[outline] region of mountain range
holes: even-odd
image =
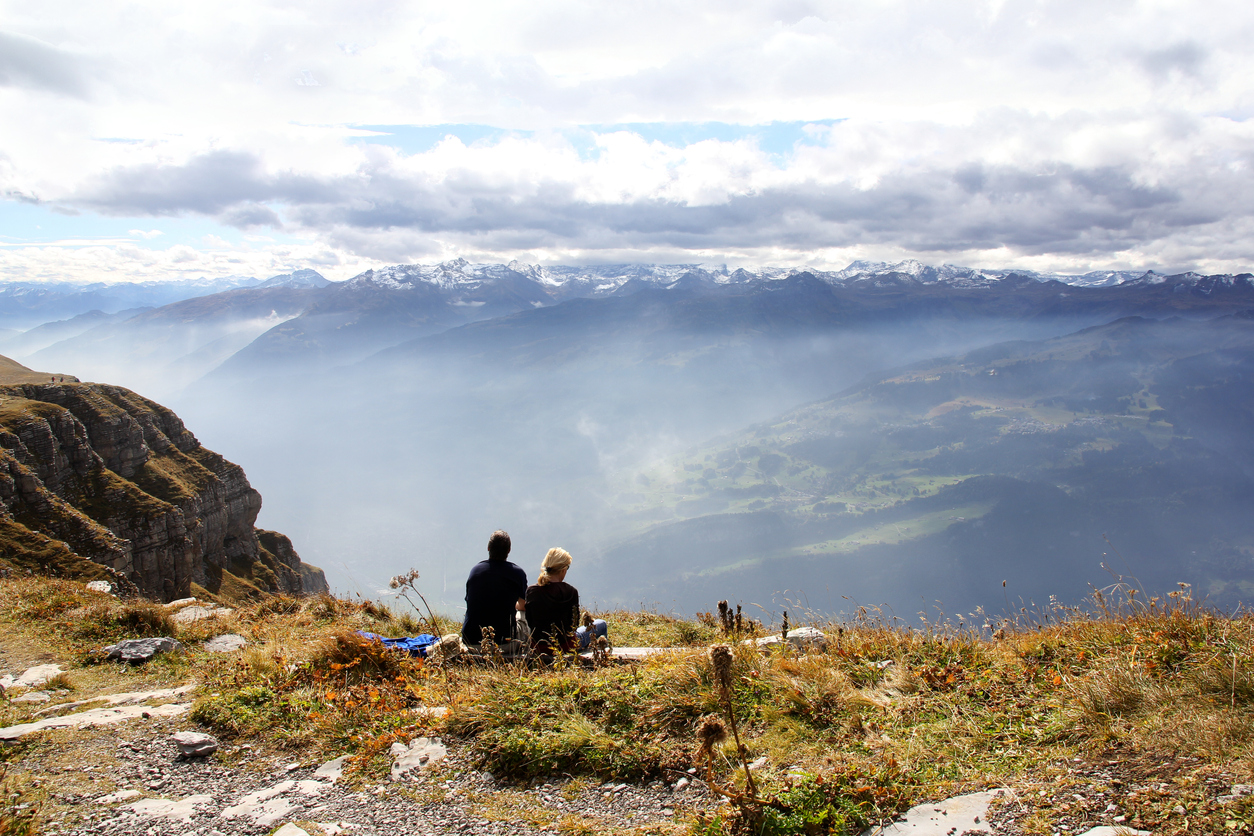
[[[163,397],[214,371],[233,376],[293,374],[359,362],[375,353],[474,323],[502,321],[491,338],[567,318],[598,329],[597,321],[648,317],[663,309],[684,328],[805,329],[824,331],[887,321],[962,319],[1056,321],[1055,333],[1125,315],[1193,314],[1254,304],[1250,274],[1206,276],[1188,273],[1165,277],[1151,272],[1107,272],[1070,276],[925,265],[912,260],[895,264],[858,262],[836,272],[777,268],[750,270],[696,265],[626,265],[573,268],[519,264],[473,265],[460,259],[436,265],[401,265],[369,271],[345,282],[331,282],[309,269],[261,280],[232,280],[234,287],[196,296],[193,291],[213,286],[186,283],[159,292],[190,295],[177,301],[120,309],[121,300],[159,302],[143,293],[159,290],[144,286],[95,286],[59,303],[82,305],[109,297],[114,303],[0,339],[0,350],[45,367],[76,363],[86,376],[112,380],[140,369],[145,373],[125,381]],[[21,315],[31,314],[30,294],[12,286],[0,289],[0,316],[15,316],[11,303],[22,302]],[[486,333],[481,329],[453,339],[470,339]]]

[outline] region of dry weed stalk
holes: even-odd
[[[398,590],[398,596],[404,598],[414,610],[419,610],[407,593],[412,591],[422,602],[427,612],[427,619],[431,634],[440,636],[439,624],[428,602],[417,587],[416,582],[420,576],[418,570],[412,568],[409,572],[392,578],[389,585],[391,589]]]
[[[731,648],[726,645],[715,645],[710,648],[710,656],[719,697],[731,729],[738,757],[744,768],[749,799],[757,802],[757,790],[748,760],[748,751],[741,741],[735,717],[733,701],[733,657]]]
[[[480,645],[482,656],[493,667],[500,667],[504,665],[505,661],[504,656],[499,646],[495,640],[495,631],[493,627],[486,626],[481,629],[482,635]]]
[[[610,664],[610,648],[608,640],[602,636],[598,636],[593,645],[593,661],[594,667],[603,667]]]

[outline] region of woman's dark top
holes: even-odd
[[[579,613],[578,589],[563,581],[527,587],[525,598],[527,622],[531,630],[531,647],[544,652],[567,651],[576,649],[578,645],[575,634]]]

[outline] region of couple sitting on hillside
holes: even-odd
[[[589,648],[597,637],[607,636],[607,623],[599,619],[593,620],[592,630],[579,624],[580,610],[577,589],[564,581],[572,560],[569,553],[559,548],[550,549],[542,561],[540,576],[535,585],[528,586],[525,570],[507,560],[511,547],[510,535],[499,529],[491,535],[488,544],[488,559],[479,563],[471,570],[466,587],[466,617],[461,636],[467,645],[476,646],[482,642],[484,628],[491,626],[495,642],[504,649],[512,643],[542,657]]]

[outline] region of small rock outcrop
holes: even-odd
[[[118,592],[136,591],[166,601],[189,596],[193,583],[214,593],[307,595],[328,591],[320,569],[303,564],[286,536],[253,527],[262,503],[240,467],[202,446],[174,412],[121,387],[77,382],[8,383],[0,379],[0,554],[14,566],[44,573],[110,583]]]
[[[179,649],[183,646],[176,640],[170,637],[158,637],[156,638],[134,639],[126,640],[104,648],[103,652],[108,660],[126,662],[134,664],[142,664],[150,661],[158,654]]]

